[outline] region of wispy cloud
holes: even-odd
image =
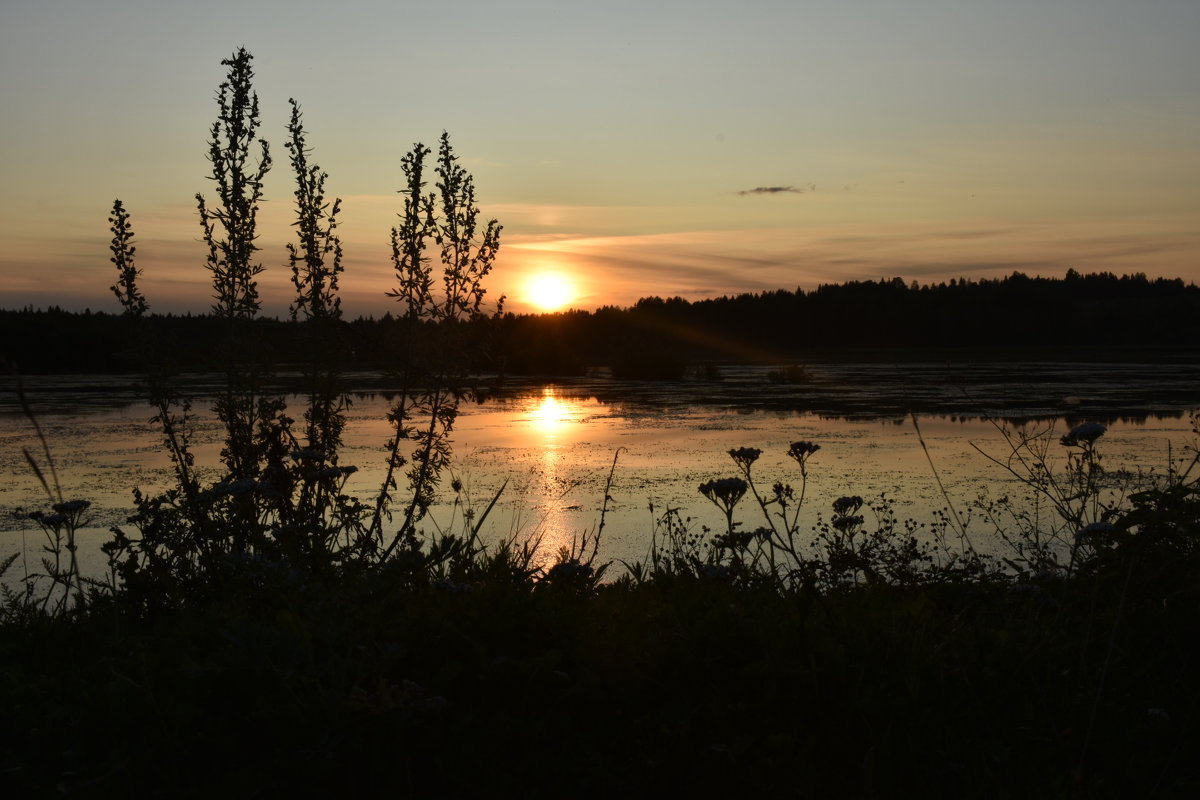
[[[815,184],[810,183],[806,185],[797,187],[793,185],[779,186],[762,186],[737,192],[738,196],[761,195],[771,195],[791,193],[798,194],[802,194],[817,190]]]

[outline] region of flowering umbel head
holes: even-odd
[[[41,511],[30,512],[27,516],[44,527],[57,531],[65,526],[75,529],[82,524],[81,515],[91,506],[91,502],[86,500],[72,500],[53,504],[51,515]]]
[[[833,502],[834,515],[830,524],[840,532],[853,534],[863,523],[865,518],[857,513],[864,503],[862,496],[843,496]]]
[[[864,502],[862,496],[843,496],[833,502],[833,509],[836,516],[847,516],[852,515],[860,509]]]
[[[732,449],[727,452],[730,456],[744,473],[748,473],[752,465],[760,456],[762,452],[759,448],[741,447],[743,448]]]
[[[860,526],[864,523],[864,517],[861,515],[849,515],[845,516],[836,516],[831,519],[831,525],[839,531],[853,533]]]
[[[813,454],[820,449],[820,445],[807,441],[799,441],[791,443],[787,453],[789,457],[793,458],[801,467],[805,466],[808,458]]]
[[[731,512],[733,508],[744,495],[748,488],[748,484],[741,478],[734,477],[707,481],[698,487],[700,492],[727,514]]]

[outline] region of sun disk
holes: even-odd
[[[531,304],[544,311],[556,311],[567,305],[573,298],[573,291],[570,283],[561,275],[554,273],[540,273],[530,278],[526,285],[526,300]]]

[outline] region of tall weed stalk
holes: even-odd
[[[404,207],[391,238],[397,286],[388,293],[402,305],[394,336],[393,375],[398,397],[388,417],[394,428],[387,445],[386,475],[377,494],[364,502],[345,490],[356,467],[340,463],[339,455],[349,402],[340,372],[347,346],[339,290],[343,251],[337,232],[340,199],[328,200],[325,172],[312,160],[299,104],[292,99],[286,146],[295,180],[295,240],[286,246],[295,294],[289,315],[310,346],[302,368],[308,390],[303,426],[295,426],[281,398],[270,393],[268,362],[254,325],[262,308],[257,283],[261,272],[257,222],[264,180],[272,164],[268,142],[258,136],[260,114],[249,53],[242,49],[221,63],[229,70],[217,93],[218,116],[210,131],[208,153],[217,199],[211,203],[198,193],[196,201],[214,293],[212,313],[225,327],[217,355],[226,379],[213,407],[225,430],[221,479],[207,486],[198,478],[191,451],[189,405],[164,389],[150,343],[143,348],[156,415],[175,469],[176,486],[154,496],[135,492],[134,538],[118,527],[105,549],[127,588],[143,586],[142,599],[174,595],[210,575],[262,557],[320,573],[339,567],[372,568],[396,559],[430,566],[478,549],[478,523],[466,538],[447,536],[424,542],[421,527],[451,456],[449,437],[461,402],[472,395],[469,375],[485,335],[484,280],[494,265],[501,227],[494,219],[481,226],[472,177],[460,166],[444,132],[434,167],[437,191],[425,192],[425,162],[431,151],[419,143],[402,159]],[[138,288],[132,225],[119,199],[111,215],[113,260],[119,275],[113,290],[131,322],[135,341],[152,342],[145,299]]]
[[[479,354],[481,324],[491,315],[484,310],[484,280],[492,269],[500,244],[501,225],[491,219],[480,232],[473,180],[455,156],[447,134],[442,132],[434,171],[437,191],[426,193],[425,168],[430,149],[417,142],[400,163],[406,180],[399,222],[391,232],[392,259],[397,285],[387,293],[402,306],[397,323],[403,348],[395,353],[397,397],[387,418],[392,426],[387,465],[368,530],[370,545],[379,549],[384,560],[402,546],[412,546],[417,528],[433,501],[442,472],[449,463],[449,437],[457,417],[459,404],[473,393],[467,379],[474,356]],[[387,538],[383,525],[392,521],[391,505],[400,475],[407,465],[408,499],[403,505],[396,533]],[[501,313],[502,297],[494,313]]]
[[[225,335],[221,357],[226,374],[225,387],[213,406],[227,433],[222,456],[230,481],[257,479],[285,427],[282,399],[264,395],[264,357],[253,324],[261,309],[257,279],[264,269],[257,261],[257,220],[264,179],[273,164],[266,139],[256,138],[261,122],[257,93],[252,89],[252,56],[241,48],[232,57],[221,62],[229,68],[228,76],[217,91],[218,117],[211,127],[208,154],[218,202],[211,206],[202,193],[196,193],[197,210],[207,253],[206,266],[211,274],[214,293],[212,313],[224,323]],[[244,551],[251,542],[237,541],[234,548]],[[250,523],[252,510],[247,505],[244,517]]]

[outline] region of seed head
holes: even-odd
[[[807,441],[798,441],[791,444],[787,454],[803,466],[810,456],[820,449],[820,445]]]

